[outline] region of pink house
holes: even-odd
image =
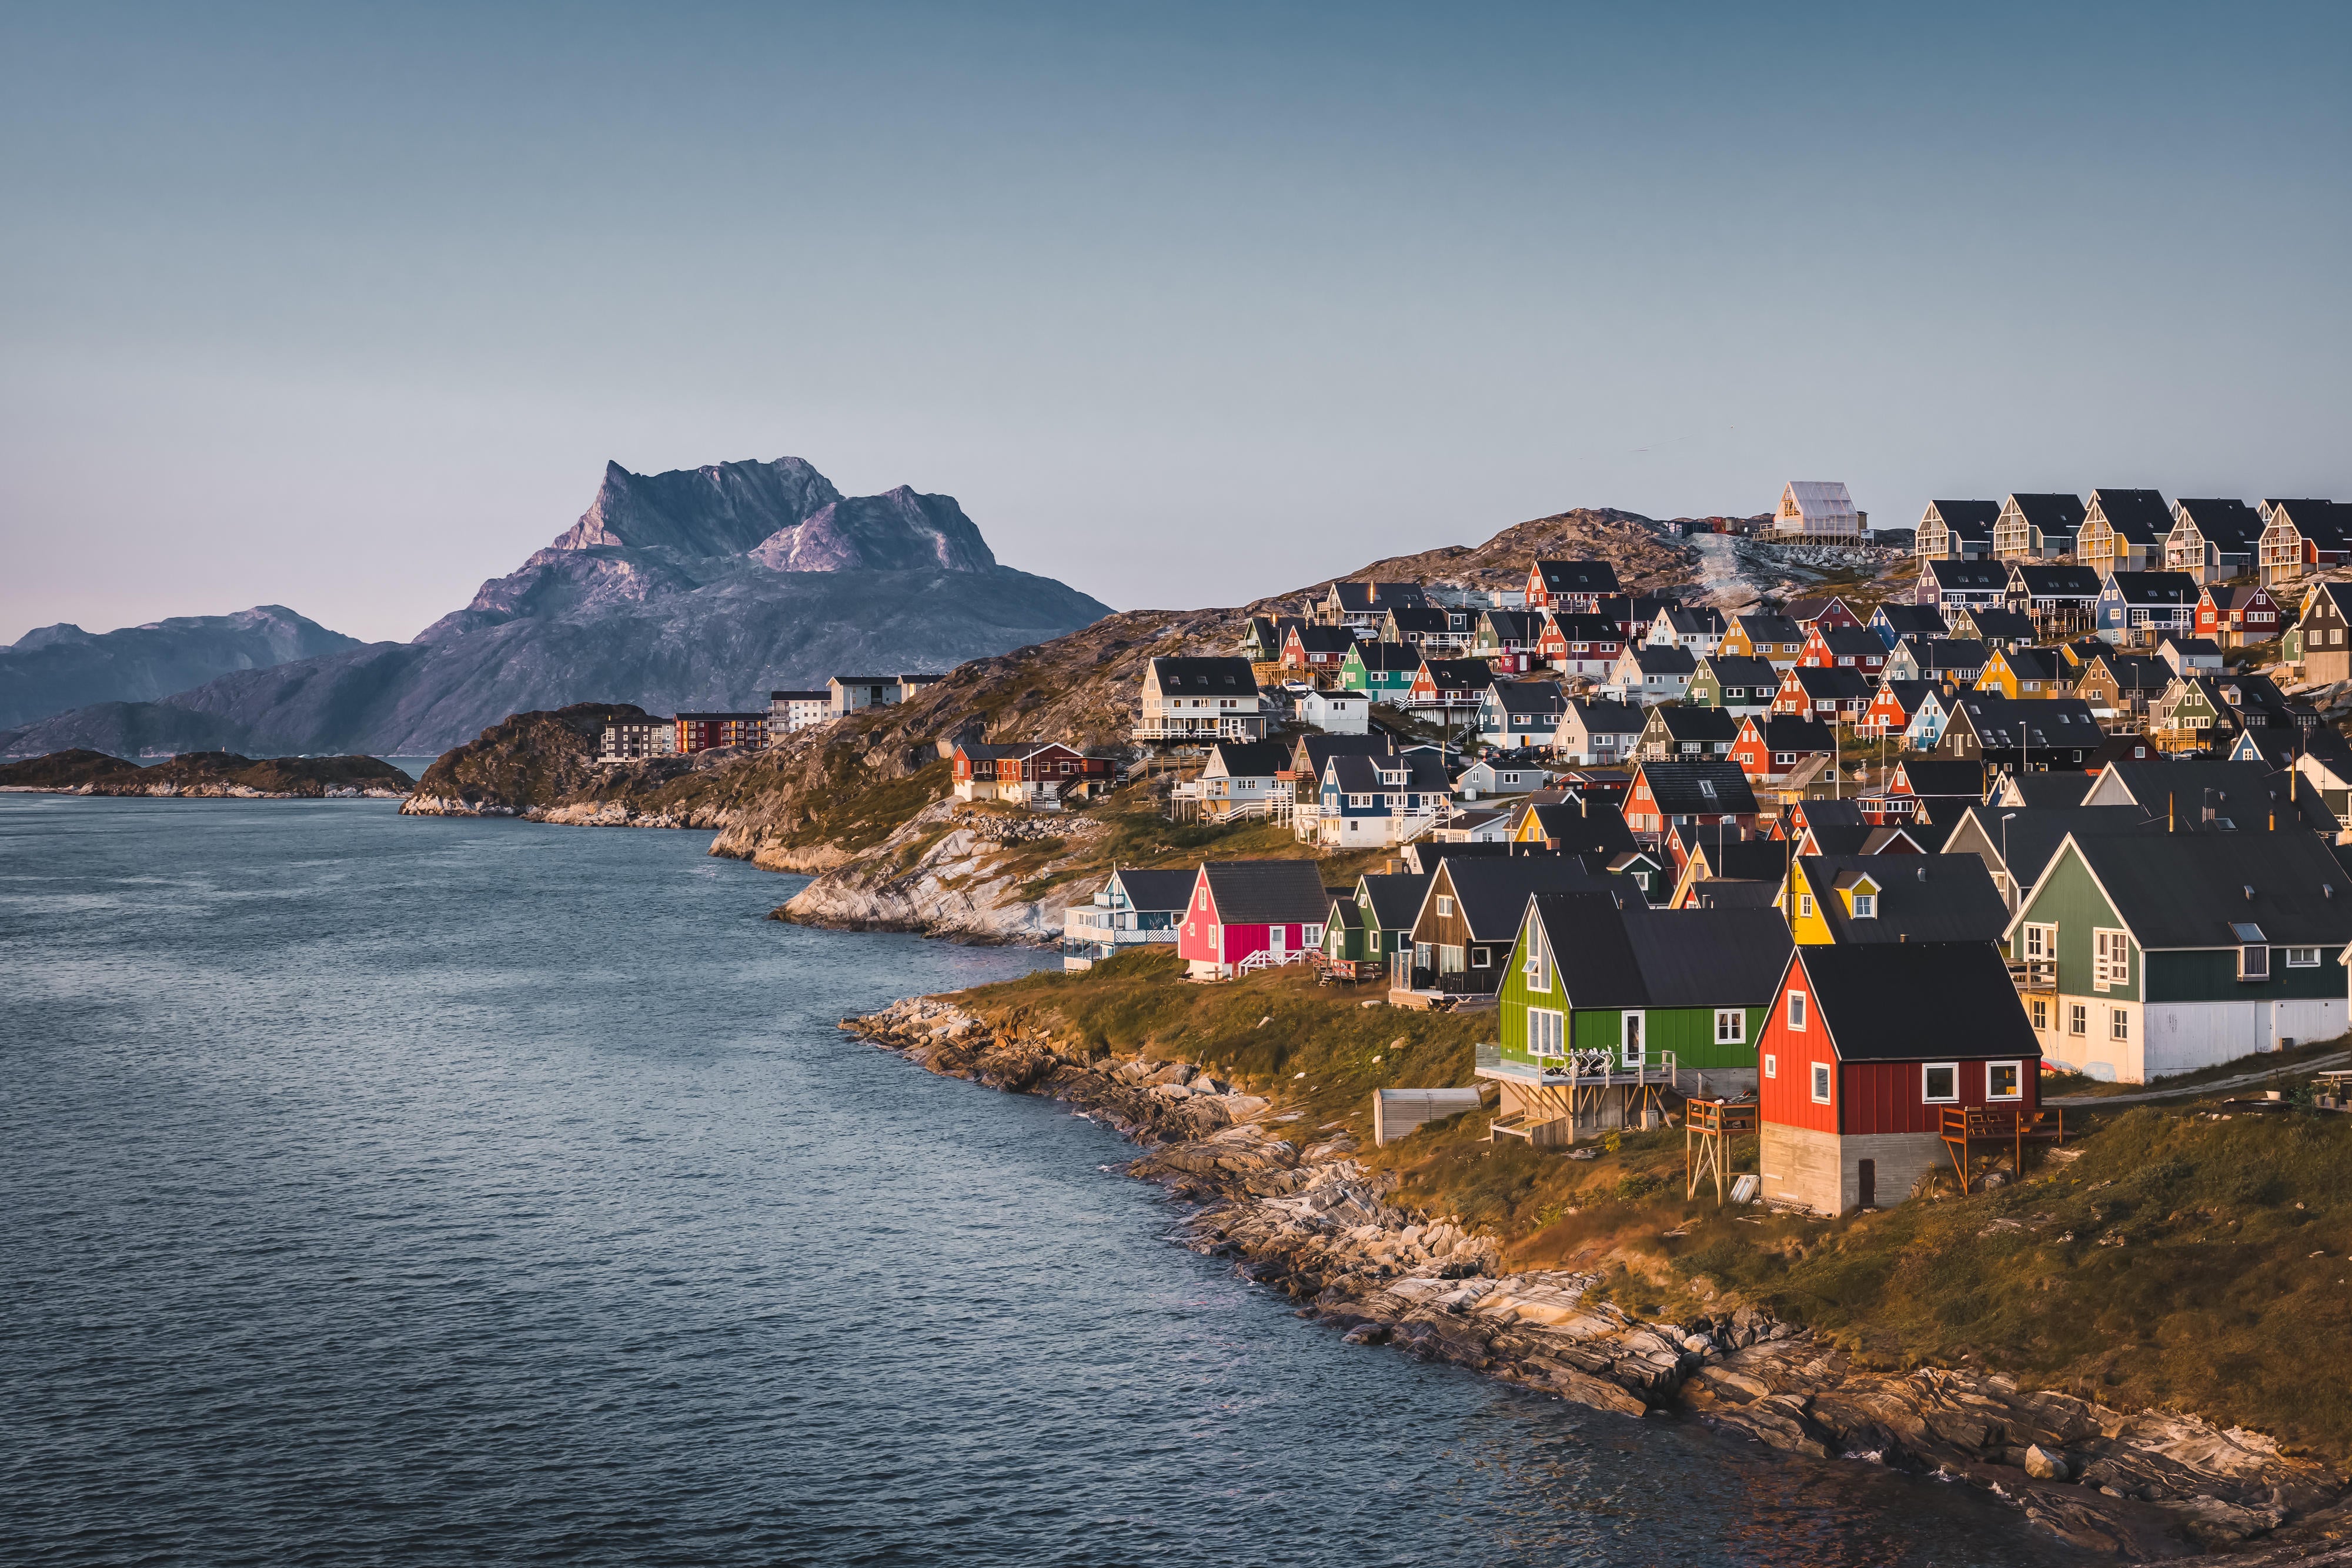
[[[1209,862],[1200,867],[1178,933],[1178,952],[1188,963],[1188,978],[1225,979],[1251,970],[1301,961],[1320,949],[1330,895],[1324,887],[1317,862],[1299,860]]]

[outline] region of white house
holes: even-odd
[[[1631,758],[1645,725],[1645,714],[1640,706],[1618,701],[1577,700],[1567,703],[1551,743],[1556,759],[1579,766],[1612,766]]]
[[[1843,482],[1790,481],[1785,486],[1771,524],[1771,537],[1789,541],[1858,544],[1867,525],[1866,514],[1856,510]]]
[[[1297,710],[1301,720],[1317,729],[1334,735],[1368,735],[1370,695],[1360,690],[1339,689],[1334,690],[1308,690],[1299,696]]]

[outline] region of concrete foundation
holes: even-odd
[[[1795,1203],[1821,1214],[1843,1214],[1861,1206],[1861,1166],[1865,1160],[1873,1164],[1873,1205],[1883,1209],[1907,1199],[1919,1176],[1946,1161],[1944,1147],[1937,1134],[1926,1133],[1843,1135],[1767,1122],[1760,1130],[1762,1195],[1768,1202]]]

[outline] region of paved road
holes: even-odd
[[[2053,1106],[2097,1108],[2172,1098],[2205,1095],[2233,1088],[2263,1082],[2284,1074],[2313,1072],[2352,1063],[2352,1050],[2231,1078],[2117,1095],[2076,1094],[2046,1099],[2043,1103]]]

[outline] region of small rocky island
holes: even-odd
[[[225,751],[184,753],[150,768],[96,750],[72,749],[0,766],[0,790],[121,797],[269,799],[404,799],[413,787],[408,776],[381,759],[369,756],[296,757],[257,759]]]

